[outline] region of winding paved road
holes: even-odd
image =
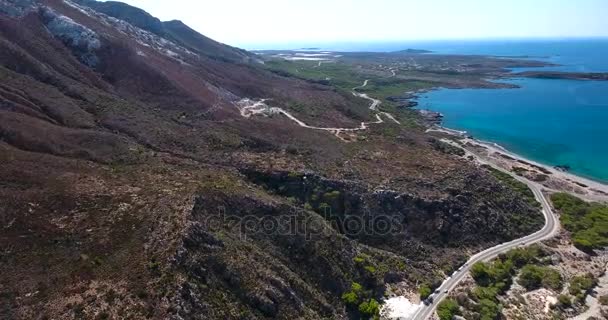
[[[515,175],[510,172],[483,160],[477,157],[479,161],[509,174],[518,180],[526,184],[531,189],[535,196],[542,206],[542,211],[545,218],[545,224],[542,229],[528,236],[505,243],[501,244],[478,253],[469,259],[466,264],[448,278],[436,291],[433,295],[434,302],[428,306],[422,305],[421,309],[414,315],[413,320],[424,320],[431,316],[440,302],[449,295],[446,291],[451,292],[465,277],[469,271],[472,265],[478,262],[491,260],[499,255],[519,246],[523,246],[542,241],[551,238],[558,232],[560,227],[558,218],[553,212],[549,202],[541,191],[542,187],[538,184]]]
[[[359,131],[368,129],[370,125],[384,123],[384,119],[380,116],[383,116],[398,124],[402,124],[391,114],[386,112],[380,112],[377,110],[382,101],[372,98],[365,94],[357,92],[357,89],[367,86],[369,80],[365,80],[362,85],[354,88],[352,92],[354,96],[360,97],[371,101],[369,109],[375,112],[376,121],[363,122],[357,127],[351,128],[329,127],[323,127],[311,126],[300,120],[284,109],[277,107],[271,107],[266,103],[269,99],[254,100],[246,98],[239,101],[235,104],[243,117],[248,118],[254,115],[263,115],[282,114],[300,126],[309,129],[327,131],[332,133],[337,137],[343,140],[346,140],[339,135],[342,133]]]

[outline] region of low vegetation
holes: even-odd
[[[437,308],[437,313],[440,319],[441,320],[451,320],[454,316],[458,314],[459,310],[459,306],[457,302],[451,298],[447,298],[439,304]]]
[[[519,181],[512,176],[506,173],[492,167],[488,165],[482,165],[486,169],[496,178],[502,183],[521,194],[529,203],[535,206],[540,207],[540,203],[536,199],[533,192],[530,189],[525,183]]]
[[[326,63],[322,67],[318,67],[318,61],[290,61],[282,59],[273,59],[266,62],[266,67],[272,71],[281,75],[295,77],[303,79],[315,81],[323,84],[332,85],[344,90],[350,90],[355,87],[361,85],[365,79],[360,73],[355,72],[351,66],[340,63]]]
[[[578,275],[574,277],[570,280],[570,284],[568,289],[570,294],[574,296],[578,301],[583,301],[587,295],[597,284],[597,280],[590,274],[586,274],[582,275]]]
[[[377,318],[379,314],[379,309],[380,305],[378,301],[371,297],[372,293],[372,290],[367,290],[360,284],[356,282],[353,282],[349,291],[345,292],[341,297],[343,302],[352,310],[357,310],[362,318]]]
[[[425,300],[426,299],[431,295],[432,291],[432,289],[426,284],[422,284],[419,289],[419,293],[421,300]]]
[[[436,139],[432,139],[431,141],[431,145],[437,150],[444,153],[449,154],[456,155],[461,157],[465,155],[465,151],[462,148],[456,147],[445,142]]]
[[[569,295],[565,294],[560,294],[558,297],[558,302],[560,307],[565,308],[567,308],[571,306],[572,305],[572,301]]]
[[[458,300],[465,310],[465,318],[471,318],[487,320],[499,319],[502,312],[503,307],[498,298],[511,288],[514,277],[519,273],[520,285],[523,277],[525,283],[524,287],[531,289],[541,286],[556,290],[562,286],[561,277],[557,271],[544,265],[547,260],[547,253],[538,244],[524,248],[516,248],[500,256],[492,262],[480,262],[473,265],[470,273],[478,285],[465,296],[460,296]]]
[[[550,289],[557,290],[561,289],[562,285],[562,280],[561,276],[558,271],[549,267],[544,266],[530,265],[526,265],[521,271],[517,282],[528,290],[533,290],[542,287]]]
[[[561,212],[560,220],[564,228],[571,232],[573,244],[578,248],[584,251],[588,252],[608,246],[608,206],[597,203],[589,203],[569,194],[563,193],[557,193],[550,196],[555,208]]]

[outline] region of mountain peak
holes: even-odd
[[[199,33],[185,24],[180,20],[172,20],[164,22],[143,10],[121,2],[115,1],[109,1],[103,2],[92,0],[74,0],[73,2],[90,8],[98,12],[129,23],[134,26],[150,32],[164,38],[199,54],[213,58],[229,61],[245,62],[258,61],[255,55],[246,51],[228,46],[211,39]]]

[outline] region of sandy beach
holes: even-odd
[[[478,140],[470,137],[464,132],[438,126],[436,126],[427,130],[427,132],[433,132],[446,135],[445,138],[479,158],[492,164],[510,171],[542,186],[550,192],[568,192],[586,200],[591,201],[608,202],[608,185],[567,172],[562,171],[550,166],[542,164],[513,153],[498,145],[493,143]]]

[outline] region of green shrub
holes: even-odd
[[[493,320],[498,319],[501,312],[501,306],[494,301],[489,299],[482,299],[477,306],[477,311],[479,312],[481,320]]]
[[[356,256],[353,260],[355,263],[360,264],[364,262],[365,262],[365,258],[364,258],[360,256]]]
[[[491,284],[492,280],[495,276],[495,275],[489,264],[484,262],[477,262],[472,266],[470,271],[472,276],[477,283],[482,286],[487,286]]]
[[[459,310],[459,306],[457,302],[453,299],[449,298],[447,298],[439,304],[437,308],[437,313],[440,319],[441,320],[451,320],[454,316],[458,314]]]
[[[363,286],[356,282],[352,282],[350,291],[343,293],[342,297],[341,297],[343,302],[348,305],[356,305],[359,303],[363,290]]]
[[[375,316],[379,314],[379,310],[380,306],[378,302],[374,299],[370,299],[367,301],[365,301],[360,304],[358,309],[361,314],[369,316]]]
[[[561,276],[558,271],[548,267],[539,266],[535,265],[527,265],[523,267],[517,282],[528,290],[531,290],[543,287],[550,289],[559,290],[562,286],[562,281]]]
[[[420,298],[423,300],[427,299],[431,294],[432,293],[432,289],[426,284],[424,284],[420,286],[418,291],[419,291]]]
[[[562,280],[561,274],[556,270],[550,268],[546,268],[543,279],[541,282],[541,285],[546,288],[551,289],[558,291],[562,288],[563,285]]]
[[[491,263],[478,262],[472,266],[471,271],[472,277],[474,278],[478,285],[485,287],[494,286],[499,283],[503,283],[500,289],[507,289],[507,283],[509,283],[514,270],[513,262],[509,259],[503,260],[498,259]]]
[[[537,261],[539,257],[542,257],[546,255],[541,248],[537,245],[532,245],[532,246],[521,248],[516,248],[508,251],[505,255],[508,259],[512,261],[515,267],[520,268],[528,264],[533,263]]]
[[[498,289],[494,287],[480,287],[478,286],[473,290],[473,294],[477,301],[480,301],[486,299],[491,300],[495,300],[498,295]]]
[[[344,293],[341,298],[344,303],[348,305],[356,305],[359,299],[359,298],[355,292],[350,291],[345,293]]]
[[[368,272],[372,274],[374,274],[376,272],[376,268],[374,266],[368,265],[369,266],[365,266],[364,269]]]
[[[591,290],[591,289],[597,285],[597,280],[593,278],[592,274],[587,274],[585,275],[581,275],[573,277],[570,282],[569,291],[571,295],[575,296],[578,300],[582,301]]]
[[[565,294],[560,294],[558,297],[558,301],[560,306],[563,307],[569,307],[573,304],[572,303],[570,296]]]

